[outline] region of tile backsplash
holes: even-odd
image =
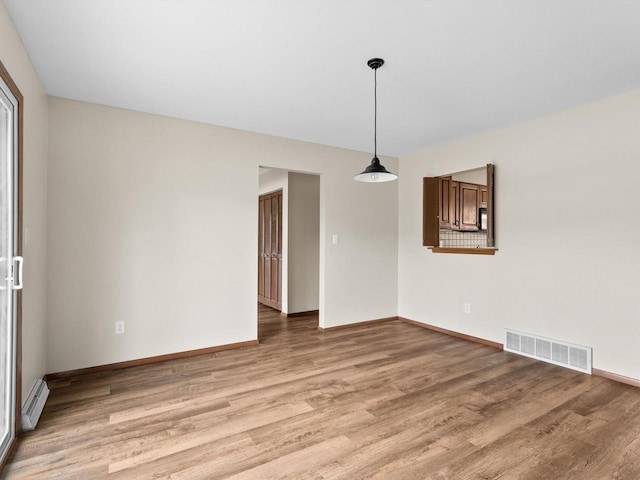
[[[467,248],[487,248],[487,231],[467,232],[461,232],[459,231],[440,229],[440,247]]]

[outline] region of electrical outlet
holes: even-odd
[[[471,305],[468,303],[464,303],[464,313],[466,314],[470,314],[471,312]]]
[[[123,321],[116,321],[115,324],[115,334],[124,334],[125,332],[125,322]]]

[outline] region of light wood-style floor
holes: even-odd
[[[53,382],[51,396],[36,431],[24,435],[3,476],[7,479],[246,479],[345,480],[370,479],[528,479],[631,480],[640,478],[640,389],[527,359],[396,321],[319,334],[315,316],[284,319],[272,310],[261,308],[260,346]]]

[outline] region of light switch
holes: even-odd
[[[332,242],[334,245],[338,245],[339,243],[339,238],[338,234],[333,234],[332,238]]]

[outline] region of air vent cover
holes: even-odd
[[[579,371],[586,373],[591,374],[592,364],[592,348],[566,342],[547,338],[527,333],[520,332],[515,330],[507,329],[504,346],[504,350],[507,351]]]

